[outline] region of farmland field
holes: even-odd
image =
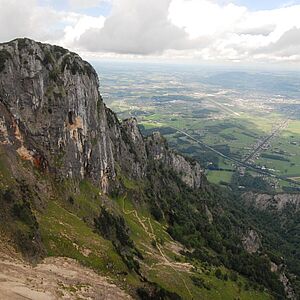
[[[232,70],[210,67],[129,63],[117,63],[104,62],[95,66],[99,74],[101,94],[108,106],[118,113],[120,119],[136,117],[144,134],[160,131],[167,139],[171,147],[199,161],[207,170],[208,179],[214,183],[240,189],[246,188],[249,181],[256,185],[265,184],[271,189],[282,190],[299,190],[300,179],[300,73],[255,71],[238,69]]]

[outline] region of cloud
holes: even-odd
[[[59,43],[64,45],[68,47],[72,47],[85,32],[92,28],[95,30],[100,29],[104,26],[105,18],[106,17],[101,16],[97,17],[93,17],[85,15],[81,15],[77,14],[79,15],[74,15],[72,18],[77,19],[72,22],[74,24],[67,25],[64,29],[64,35],[62,39],[61,39]]]
[[[164,57],[170,58],[171,56],[182,59],[184,57],[203,60],[230,61],[244,61],[248,62],[265,59],[264,53],[268,52],[270,57],[275,60],[286,59],[280,56],[284,54],[297,55],[298,47],[291,47],[293,38],[285,38],[280,43],[282,49],[278,52],[274,46],[283,36],[287,32],[295,27],[300,29],[300,5],[294,5],[270,10],[252,11],[243,6],[235,4],[230,1],[194,0],[113,0],[113,7],[111,15],[105,21],[103,27],[91,28],[85,31],[77,41],[76,45],[87,51],[98,53],[106,52],[119,54],[156,55],[160,54]]]
[[[295,27],[285,32],[276,43],[272,44],[268,47],[274,51],[288,50],[293,52],[297,51],[300,55],[300,28]]]
[[[300,41],[299,32],[292,28],[300,28],[300,6],[296,5],[288,6],[277,9],[258,11],[251,11],[245,7],[229,3],[221,4],[217,1],[201,0],[173,0],[169,9],[171,22],[181,28],[184,28],[191,38],[201,38],[206,37],[214,41],[208,44],[204,49],[195,49],[195,57],[208,60],[235,61],[241,61],[246,62],[270,60],[277,61],[283,61],[287,60],[289,56],[294,59],[299,56],[298,40]]]
[[[143,56],[179,60],[207,60],[220,62],[229,61],[249,63],[260,62],[300,61],[300,5],[291,4],[277,9],[254,11],[229,0],[107,0],[62,0],[61,6],[50,6],[51,1],[31,0],[22,1],[16,0],[0,0],[0,42],[25,36],[45,42],[49,42],[61,45],[79,53],[87,58],[95,58],[103,56],[111,57],[139,57]],[[109,17],[95,15],[97,10],[93,10],[93,16],[87,14],[91,7],[95,7],[111,1],[112,9]]]
[[[19,1],[17,0],[0,0],[0,42],[3,42],[14,39],[18,37],[27,37],[44,42],[48,42],[57,44],[74,49],[74,44],[84,32],[91,28],[99,28],[103,27],[105,18],[103,16],[95,17],[69,11],[57,10],[47,5],[41,6],[38,1],[34,0]],[[87,1],[91,4],[91,1]]]
[[[234,30],[235,24],[243,18],[247,10],[245,7],[235,5],[231,3],[224,5],[217,4],[216,2],[207,0],[173,0],[169,8],[169,17],[173,24],[181,28],[184,28],[191,38],[206,36],[219,35]]]
[[[240,34],[248,35],[261,36],[261,35],[266,36],[270,35],[276,29],[276,25],[274,24],[263,24],[265,25],[257,26],[258,27],[253,26],[249,28],[242,28],[237,30],[237,33]]]
[[[254,54],[259,57],[271,57],[278,60],[294,60],[300,57],[300,28],[294,27],[284,33],[283,33],[281,37],[275,42],[273,42],[266,46],[258,49],[255,49]]]
[[[0,0],[0,40],[5,41],[16,38],[17,37],[30,36],[35,39],[50,40],[59,35],[57,25],[57,24],[61,18],[60,14],[53,10],[47,7],[40,7],[37,5],[37,1],[33,0],[22,1],[14,0],[8,1]]]
[[[299,52],[300,42],[300,28],[293,27],[293,28],[285,32],[279,39],[276,43],[272,43],[269,47],[270,50],[275,51],[279,51],[287,49],[291,49],[292,51],[295,47],[297,52],[298,50]]]
[[[184,29],[178,27],[171,23],[168,17],[168,10],[171,0],[115,0],[113,3],[112,14],[106,20],[102,29],[90,29],[83,34],[80,39],[79,44],[89,51],[103,51],[119,53],[134,54],[149,54],[160,53],[168,49],[185,49],[195,47],[195,42],[190,39]]]

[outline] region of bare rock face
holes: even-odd
[[[243,235],[242,239],[242,243],[245,250],[250,254],[256,253],[259,249],[261,246],[261,240],[257,232],[251,229],[250,229]]]
[[[6,116],[3,121],[8,128],[15,128],[11,140],[18,147],[17,151],[24,159],[33,161],[44,168],[48,168],[62,176],[84,178],[87,174],[100,183],[106,177],[114,178],[115,174],[114,169],[113,148],[111,142],[107,137],[108,129],[106,111],[98,90],[98,80],[97,75],[91,66],[85,62],[77,55],[59,47],[41,44],[27,39],[23,39],[0,45],[0,51],[8,53],[4,69],[0,74],[1,111],[5,111]]]
[[[295,227],[297,223],[297,218],[293,220],[292,216],[298,212],[300,208],[300,194],[289,194],[285,193],[273,195],[267,194],[263,194],[248,192],[243,194],[243,198],[247,206],[254,208],[261,211],[269,211],[267,212],[274,216],[274,220],[280,224],[282,230],[286,232],[290,229],[286,227],[289,222]],[[288,276],[289,274],[284,264],[276,264],[273,262],[271,262],[271,271],[276,272],[279,276],[280,281],[284,287],[285,293],[287,299],[298,299],[294,290],[293,285]],[[243,238],[243,244],[246,250],[250,253],[255,253],[259,248],[259,236],[257,237],[255,233],[248,234]]]
[[[287,300],[288,299],[296,300],[297,298],[297,297],[294,290],[290,280],[289,279],[287,275],[286,268],[287,267],[283,264],[277,265],[276,263],[272,262],[271,263],[271,272],[278,273],[279,275],[279,280],[283,285],[285,292]]]
[[[140,131],[138,127],[137,121],[134,117],[129,119],[125,120],[121,123],[122,140],[126,148],[122,151],[118,151],[118,159],[119,163],[124,171],[131,176],[135,178],[140,179],[144,177],[146,173],[146,169],[148,162],[148,158],[147,154],[146,145],[144,141],[144,137],[142,136]],[[124,152],[128,153],[127,154],[127,159],[124,159]]]
[[[198,164],[190,161],[168,149],[164,139],[157,135],[144,139],[139,130],[135,119],[126,120],[121,123],[113,112],[106,107],[102,100],[99,90],[98,76],[93,68],[76,54],[60,47],[40,43],[27,39],[18,39],[0,45],[0,143],[17,152],[22,159],[30,161],[38,167],[55,174],[62,178],[91,178],[106,194],[117,182],[117,173],[121,172],[132,178],[140,179],[144,177],[147,168],[151,160],[159,160],[178,174],[187,185],[193,188],[200,188],[202,180],[202,170]]]
[[[287,299],[296,300],[297,300],[297,296],[296,296],[290,281],[286,275],[285,272],[281,272],[279,278],[282,284],[283,284]]]
[[[251,192],[250,192],[243,194],[243,198],[251,205],[252,205],[261,210],[266,210],[281,211],[285,209],[285,208],[289,208],[293,209],[294,213],[300,210],[300,194],[285,194],[287,193],[273,195],[267,194],[259,194]]]
[[[147,146],[148,156],[155,161],[159,161],[179,175],[182,181],[192,188],[200,188],[202,183],[203,175],[203,170],[198,163],[193,161],[189,161],[182,156],[168,149],[166,142],[159,132],[155,132],[152,136],[148,137],[147,142]]]

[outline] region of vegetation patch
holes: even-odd
[[[0,72],[2,72],[5,68],[5,64],[7,60],[12,58],[10,53],[6,50],[0,50]]]

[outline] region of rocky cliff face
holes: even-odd
[[[244,234],[242,238],[242,242],[243,246],[248,253],[253,254],[251,253],[255,253],[258,251],[262,244],[261,245],[261,240],[257,232],[251,229]]]
[[[168,149],[164,140],[158,133],[146,139],[141,135],[135,119],[124,120],[121,124],[114,113],[105,106],[99,92],[99,83],[97,75],[94,69],[77,55],[60,47],[38,43],[28,39],[19,39],[0,45],[0,143],[17,152],[22,159],[31,161],[37,167],[63,178],[90,178],[106,193],[110,191],[113,186],[118,185],[117,173],[121,172],[134,179],[140,179],[144,177],[150,161],[158,161],[177,173],[186,184],[193,188],[200,188],[202,180],[202,170],[198,164],[190,161]]]
[[[179,174],[183,182],[187,184],[189,187],[197,189],[201,187],[202,181],[202,177],[203,169],[201,169],[200,165],[194,161],[190,161],[175,152],[168,149],[165,139],[161,136],[159,132],[155,133],[146,139],[146,149],[149,157],[153,160],[161,163],[166,166],[172,170],[177,174]]]
[[[273,233],[281,235],[281,241],[286,240],[286,249],[282,256],[285,258],[291,254],[294,259],[297,250],[290,250],[294,247],[298,250],[298,237],[295,231],[299,223],[300,201],[300,194],[289,194],[285,193],[272,195],[270,194],[262,194],[251,192],[247,192],[242,195],[246,207],[260,216],[259,217],[265,219],[264,226],[261,230],[265,231],[265,236],[268,236],[273,229]],[[297,285],[293,280],[296,276],[289,273],[289,268],[294,270],[293,265],[297,265],[296,259],[291,262],[293,263],[288,263],[288,267],[282,262],[271,262],[271,271],[279,274],[279,279],[284,288],[287,299],[298,299],[297,296],[300,293],[297,290]],[[249,254],[260,250],[262,244],[260,240],[261,237],[254,231],[250,231],[242,238],[243,245]],[[271,248],[277,248],[276,244]]]
[[[266,194],[259,194],[251,192],[250,192],[243,194],[243,197],[248,204],[252,205],[258,209],[261,210],[265,210],[276,211],[280,212],[287,208],[288,209],[294,213],[299,211],[300,209],[300,194],[278,194],[274,195]]]

